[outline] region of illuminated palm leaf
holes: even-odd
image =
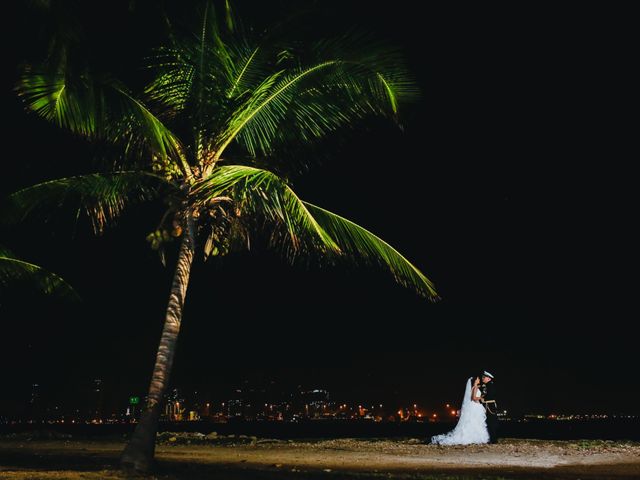
[[[425,275],[394,248],[379,237],[351,221],[317,206],[304,202],[309,211],[313,215],[317,222],[336,242],[342,251],[349,255],[366,260],[371,263],[384,265],[390,270],[397,282],[408,288],[412,288],[425,297],[435,301],[439,298],[432,283]]]
[[[233,202],[240,216],[263,216],[272,226],[282,226],[287,235],[278,235],[277,229],[271,239],[286,247],[291,256],[301,252],[309,240],[317,248],[338,253],[339,249],[334,241],[317,222],[305,205],[285,181],[271,172],[253,167],[236,165],[216,168],[210,177],[196,186],[194,194],[202,204],[213,199],[228,196]]]
[[[213,149],[220,155],[234,139],[246,147],[251,155],[271,153],[276,145],[286,140],[312,141],[371,114],[396,115],[401,102],[413,99],[417,94],[416,88],[406,73],[396,52],[383,48],[366,54],[355,48],[342,48],[341,42],[327,43],[319,50],[321,59],[305,67],[298,66],[273,72],[258,84],[254,84],[250,95],[230,116]],[[343,42],[351,43],[348,36]]]
[[[91,85],[81,78],[76,85],[72,86],[62,73],[49,75],[36,73],[26,69],[17,88],[18,92],[23,98],[28,108],[44,118],[64,128],[85,136],[94,136],[99,129],[98,123],[101,122],[100,114],[97,110],[98,105],[95,101],[95,93]]]
[[[165,117],[172,118],[184,112],[188,107],[193,86],[195,71],[195,66],[188,62],[180,51],[173,49],[159,49],[153,57],[148,62],[148,68],[156,70],[156,75],[152,82],[146,87],[145,92],[152,101],[159,105],[160,111]]]
[[[109,174],[94,174],[64,178],[45,182],[20,190],[9,197],[10,202],[7,209],[10,222],[13,215],[13,221],[35,214],[49,215],[54,210],[66,207],[75,210],[77,218],[83,210],[89,218],[96,233],[102,232],[107,225],[115,220],[122,212],[128,203],[144,201],[156,198],[162,185],[171,185],[160,177],[144,172],[120,172]]]
[[[174,119],[180,115],[187,115],[193,120],[192,128],[197,134],[197,151],[211,152],[217,161],[234,139],[245,148],[251,156],[267,155],[288,142],[308,143],[371,114],[386,115],[395,118],[402,103],[417,97],[415,85],[407,73],[397,52],[353,35],[331,42],[321,42],[312,56],[315,60],[304,63],[287,60],[291,54],[286,48],[262,43],[253,44],[244,37],[233,36],[223,41],[211,9],[207,9],[197,43],[174,41],[171,48],[159,49],[147,64],[157,74],[145,91],[150,99],[158,104],[162,114]]]
[[[234,56],[237,60],[232,64],[232,75],[227,93],[227,97],[231,98],[241,96],[251,89],[261,78],[264,78],[266,70],[264,67],[264,58],[262,54],[266,48],[258,46],[253,48],[240,44],[234,46],[235,52]]]
[[[407,287],[412,288],[422,295],[431,299],[438,299],[437,294],[431,281],[394,248],[372,233],[351,221],[300,199],[283,179],[268,171],[246,166],[224,166],[216,169],[211,177],[197,186],[195,193],[203,203],[212,198],[229,196],[241,214],[262,215],[271,223],[285,226],[288,233],[286,247],[293,247],[287,251],[293,255],[306,251],[320,249],[324,254],[344,255],[387,267],[398,282]]]
[[[182,146],[177,138],[142,102],[134,98],[124,86],[112,80],[96,80],[87,75],[81,75],[72,79],[60,73],[44,74],[26,68],[16,89],[28,108],[44,118],[75,133],[91,138],[122,145],[128,153],[136,150],[138,159],[142,151],[150,152],[148,159],[156,157],[173,161],[178,168],[185,169]]]
[[[37,265],[22,260],[18,258],[8,249],[0,244],[0,288],[16,282],[27,282],[45,294],[57,294],[77,299],[77,295],[73,288],[60,277],[53,273],[49,272]]]

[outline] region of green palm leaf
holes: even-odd
[[[276,229],[271,239],[280,243],[285,242],[292,256],[303,250],[308,240],[318,249],[339,253],[339,248],[332,238],[318,223],[301,200],[284,180],[271,172],[248,166],[235,165],[216,168],[208,179],[196,185],[194,193],[202,204],[216,198],[227,196],[231,198],[240,215],[261,215],[272,224],[283,226],[287,235],[280,235]]]
[[[8,285],[15,282],[21,282],[25,281],[29,283],[45,294],[58,294],[67,297],[78,299],[76,292],[70,285],[57,275],[47,271],[39,266],[19,259],[8,249],[0,244],[0,287]]]
[[[146,67],[156,72],[154,79],[145,89],[145,94],[158,106],[163,117],[174,118],[187,110],[192,93],[196,66],[189,62],[184,53],[176,48],[164,48],[157,51],[155,55],[149,58]]]
[[[334,65],[335,61],[321,63],[286,76],[283,80],[278,81],[284,72],[279,71],[266,78],[262,83],[255,88],[250,99],[231,117],[228,127],[220,140],[220,144],[216,149],[219,157],[228,145],[234,139],[242,132],[241,141],[253,156],[260,152],[271,152],[270,144],[278,131],[278,127],[284,118],[296,92],[296,87],[308,76]]]
[[[49,75],[36,73],[28,69],[24,73],[17,87],[18,94],[23,97],[28,108],[47,120],[52,122],[75,133],[90,137],[95,134],[98,128],[100,114],[97,110],[98,105],[95,101],[95,93],[90,83],[85,78],[80,77],[75,85],[71,85],[63,74],[53,74]]]
[[[151,102],[158,107],[159,114],[164,118],[175,120],[183,120],[187,116],[190,120],[188,127],[194,135],[195,140],[194,151],[197,158],[209,154],[213,130],[217,132],[219,120],[226,117],[224,111],[230,105],[228,91],[242,88],[244,81],[252,76],[252,60],[246,56],[246,41],[240,40],[232,46],[222,40],[215,8],[206,2],[197,36],[185,41],[172,37],[172,47],[156,49],[156,54],[147,59],[147,67],[155,72],[155,76],[151,83],[146,87],[145,92]]]
[[[145,201],[155,198],[159,193],[162,186],[170,185],[166,180],[155,175],[143,172],[119,172],[111,174],[92,174],[58,179],[38,184],[16,192],[9,197],[8,216],[9,221],[17,221],[33,214],[49,214],[56,209],[70,207],[74,209],[77,217],[83,211],[87,214],[96,233],[101,233],[108,224],[114,221],[122,212],[128,203]]]
[[[253,85],[258,74],[263,73],[255,68],[261,49],[259,45],[253,49],[244,49],[236,53],[238,60],[233,65],[234,70],[229,90],[226,95],[230,98],[237,95],[241,95],[245,92]]]
[[[96,79],[87,74],[72,77],[59,73],[48,74],[38,73],[28,67],[23,73],[16,89],[28,108],[49,121],[80,135],[122,145],[127,153],[133,153],[139,159],[146,152],[152,153],[145,158],[150,159],[157,157],[171,161],[186,174],[189,170],[183,152],[183,148],[177,138],[141,101],[137,99],[120,83],[109,79]]]
[[[324,254],[346,255],[386,266],[400,284],[414,289],[423,296],[435,300],[438,296],[431,281],[393,247],[369,231],[349,220],[300,199],[283,179],[268,171],[252,167],[235,165],[216,168],[210,178],[197,185],[194,192],[203,203],[222,196],[229,196],[235,203],[236,207],[244,214],[261,213],[268,221],[286,226],[288,245],[294,247],[289,253],[293,255],[304,251],[320,249]]]
[[[382,48],[372,54],[360,53],[356,47],[352,51],[341,49],[327,42],[320,51],[323,59],[306,67],[295,67],[275,72],[251,88],[251,94],[230,116],[214,148],[219,158],[230,143],[235,140],[244,145],[251,155],[270,154],[276,145],[288,140],[309,141],[319,138],[342,127],[351,125],[356,121],[370,114],[381,114],[395,117],[398,112],[400,103],[415,98],[417,94],[416,87],[404,70],[396,52]]]
[[[335,241],[343,252],[376,263],[384,265],[390,270],[397,282],[407,287],[415,289],[419,294],[432,300],[436,300],[439,298],[432,282],[415,266],[389,244],[364,228],[347,219],[312,204],[304,202],[310,213],[314,216],[318,223]]]

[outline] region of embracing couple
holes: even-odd
[[[498,421],[494,385],[494,376],[485,370],[481,375],[470,377],[467,383],[458,422],[454,429],[448,433],[432,437],[431,443],[442,445],[459,445],[493,443],[497,443],[497,435]]]

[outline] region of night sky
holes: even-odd
[[[396,285],[384,271],[339,266],[334,268],[287,264],[276,254],[259,251],[194,265],[172,384],[220,396],[244,380],[272,379],[286,386],[324,387],[344,400],[418,402],[427,406],[460,401],[466,377],[486,367],[496,375],[505,408],[522,412],[638,412],[637,339],[629,332],[637,321],[634,224],[630,162],[638,160],[626,151],[631,128],[624,96],[626,30],[614,12],[544,9],[529,5],[462,7],[452,2],[418,13],[409,1],[401,0],[377,11],[364,2],[321,1],[302,25],[309,34],[360,26],[402,46],[420,85],[423,99],[403,113],[404,132],[385,122],[368,122],[334,143],[306,177],[292,179],[301,196],[358,222],[388,240],[434,280],[443,300],[435,305]],[[2,325],[0,414],[15,414],[27,402],[30,383],[40,383],[52,398],[69,401],[94,378],[102,378],[113,405],[146,388],[160,333],[173,270],[163,268],[144,238],[158,222],[157,207],[134,208],[101,237],[92,236],[85,220],[74,230],[65,221],[33,222],[1,231],[1,241],[22,256],[66,277],[83,299],[78,305],[15,288],[5,292],[0,307]],[[12,90],[20,62],[45,46],[38,33],[47,25],[21,10],[10,23],[9,68],[2,81],[4,152],[0,177],[0,195],[42,180],[92,170],[90,147],[25,112]],[[105,2],[98,16],[79,10],[89,53],[135,82],[139,58],[162,39],[159,16],[143,1],[130,13],[127,2]],[[238,1],[245,23],[263,24],[281,17],[297,2],[279,1],[261,7]]]

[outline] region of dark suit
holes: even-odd
[[[493,381],[489,382],[489,383],[480,385],[480,390],[482,394],[482,398],[484,402],[490,401],[488,403],[484,403],[487,417],[487,426],[490,438],[490,443],[497,443],[498,437],[499,420],[497,414],[497,403],[493,403],[492,401],[496,401],[496,389]]]

